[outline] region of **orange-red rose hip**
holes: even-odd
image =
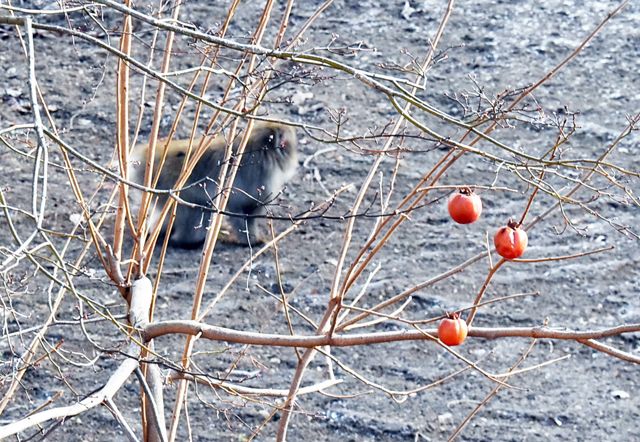
[[[494,244],[499,255],[506,259],[515,259],[521,257],[526,249],[528,244],[528,240],[527,233],[520,228],[518,224],[511,220],[510,220],[507,226],[501,227],[494,236]]]
[[[482,203],[480,197],[468,188],[463,188],[451,195],[448,201],[448,210],[452,219],[458,223],[463,224],[469,224],[475,222],[479,217],[482,211]]]

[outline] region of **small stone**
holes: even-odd
[[[314,97],[314,94],[310,92],[305,92],[297,90],[291,97],[291,103],[295,105],[300,106],[306,101]]]
[[[616,390],[611,392],[611,396],[615,399],[628,399],[630,398],[630,394],[628,392],[621,390]]]
[[[414,12],[416,12],[416,9],[411,6],[409,1],[405,0],[405,2],[401,12],[401,16],[406,20],[409,20]]]
[[[77,213],[74,213],[69,215],[69,220],[75,225],[77,225],[81,223],[83,219],[83,217],[82,215]]]
[[[11,97],[12,97],[16,98],[21,96],[23,94],[23,90],[20,88],[15,88],[7,87],[9,88],[5,88],[5,94]]]
[[[441,426],[448,426],[452,424],[453,420],[453,415],[449,412],[438,415],[438,421]]]

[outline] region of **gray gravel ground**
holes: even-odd
[[[574,260],[505,265],[492,281],[485,298],[536,291],[541,295],[488,305],[478,313],[476,326],[549,326],[590,329],[640,322],[640,254],[637,241],[639,206],[625,203],[624,189],[597,178],[592,184],[609,193],[592,200],[593,192],[579,193],[593,213],[570,204],[532,230],[526,257],[537,258],[578,253],[612,245],[613,251]],[[490,1],[456,2],[421,98],[463,120],[471,118],[460,104],[466,99],[473,110],[499,111],[478,98],[478,87],[487,99],[532,85],[570,53],[618,3],[609,1]],[[539,340],[522,366],[529,367],[565,356],[570,358],[509,378],[510,389],[502,389],[467,425],[461,441],[636,440],[640,406],[638,367],[572,342]],[[548,150],[558,135],[551,122],[575,112],[578,129],[566,146],[565,158],[597,158],[627,124],[626,116],[640,112],[640,4],[631,1],[574,60],[534,93],[511,126],[498,129],[493,136],[520,150],[536,156]],[[301,396],[290,430],[290,440],[398,441],[445,440],[496,385],[476,371],[468,371],[437,387],[397,401],[335,369],[343,383],[326,394]],[[441,273],[484,250],[486,235],[524,209],[529,189],[511,173],[487,160],[472,154],[449,170],[440,183],[508,186],[520,192],[483,192],[484,216],[472,226],[451,225],[441,199],[413,213],[372,263],[381,266],[362,302],[366,307]],[[115,59],[82,41],[42,30],[35,35],[37,79],[64,140],[100,164],[109,164],[115,137]],[[336,1],[310,30],[301,49],[330,48],[318,52],[361,68],[401,76],[393,67],[406,66],[425,55],[444,11],[445,1],[344,1]],[[111,325],[88,323],[86,336],[78,327],[53,327],[45,338],[52,347],[63,341],[62,352],[28,371],[15,401],[0,417],[0,425],[27,414],[62,391],[55,405],[69,404],[100,386],[122,359],[117,353],[102,353],[93,367],[79,366],[98,353],[88,338],[111,350],[121,344],[121,333]],[[315,69],[298,84],[285,84],[267,95],[269,113],[334,130],[330,114],[347,109],[342,135],[356,136],[379,130],[396,115],[386,98],[347,75]],[[279,245],[284,287],[294,306],[316,321],[323,315],[346,222],[317,218],[306,223]],[[462,363],[431,342],[406,343],[334,350],[334,355],[361,375],[390,389],[408,390],[423,386],[463,367]],[[301,161],[309,160],[279,200],[278,214],[301,212],[344,184],[362,182],[375,156],[358,154],[351,145],[323,145],[300,132]],[[289,333],[280,308],[260,287],[279,293],[272,253],[254,263],[252,271],[242,276],[208,319],[208,323],[261,332]],[[287,388],[298,361],[293,351],[197,341],[197,368],[221,376],[235,360],[239,368],[231,379],[254,387]],[[269,402],[250,402],[224,392],[199,388],[188,393],[192,440],[243,440],[270,414]],[[2,274],[3,332],[40,325],[48,312],[47,280],[24,260],[19,266]],[[31,121],[25,61],[15,28],[0,24],[0,130]],[[487,275],[485,259],[447,280],[417,292],[403,314],[410,319],[430,318],[471,303]],[[173,250],[168,253],[156,319],[189,317],[199,258],[198,251]],[[458,351],[490,373],[505,373],[532,344],[526,339],[468,340]],[[67,421],[48,436],[48,440],[125,440],[125,436],[106,409],[97,409]],[[408,137],[404,139],[394,203],[445,153],[431,141]],[[0,144],[1,186],[9,204],[29,210],[32,163]],[[51,170],[47,228],[68,231],[78,210],[63,170]],[[123,314],[119,296],[108,283],[95,257],[86,262],[76,282],[77,290]],[[205,295],[207,304],[248,256],[248,250],[223,244],[215,254]],[[184,1],[181,18],[205,30],[217,30],[227,2]],[[0,397],[21,352],[32,334],[0,341]],[[639,136],[635,131],[609,156],[609,161],[639,173]],[[138,433],[139,385],[132,379],[115,401]],[[259,3],[242,5],[228,35],[243,42],[254,27]],[[197,66],[202,47],[180,37],[176,43],[173,70]],[[104,37],[92,21],[71,13],[68,19],[60,16],[39,17],[34,20],[62,26],[72,25]],[[304,1],[294,5],[289,32],[293,35],[321,2]],[[133,54],[147,61],[151,31],[137,23]],[[604,342],[639,356],[640,334],[630,333]],[[160,338],[156,344],[160,354],[178,359],[184,338]],[[367,217],[357,221],[350,260],[366,238],[375,220]],[[111,46],[117,46],[120,15],[107,11],[100,17],[111,34]],[[326,379],[326,360],[318,358],[308,371],[304,385]],[[150,83],[142,125],[142,139],[150,132],[155,85]],[[449,137],[458,138],[462,132],[425,115],[416,114]],[[636,199],[640,189],[638,179],[617,175],[613,177]],[[77,300],[67,297],[58,317],[67,320],[78,315]],[[3,252],[17,248],[1,216],[0,243]],[[348,209],[356,192],[346,192],[329,212],[336,216]],[[537,216],[556,201],[543,194],[534,202],[530,216]],[[89,195],[100,176],[86,168],[79,176]],[[386,192],[395,163],[390,157],[382,164],[381,185]],[[256,440],[273,440],[278,422],[277,414]],[[27,237],[34,223],[16,215],[16,229]],[[569,189],[566,178],[551,173],[547,179],[560,191]],[[189,106],[179,134],[187,136],[195,110]],[[166,113],[176,109],[181,97],[169,90]],[[54,3],[18,1],[13,6],[41,8]],[[92,210],[104,210],[104,191],[91,202]],[[170,385],[166,391],[167,411],[173,404],[176,390]],[[313,330],[298,318],[293,323],[300,334]],[[300,72],[301,67],[288,62],[280,70],[284,73]],[[379,331],[400,329],[398,322],[377,325]],[[132,91],[140,91],[141,75],[133,74]],[[380,208],[373,191],[367,198],[373,210]],[[182,425],[177,440],[188,440],[187,427]],[[276,24],[268,29],[265,41],[272,42]],[[172,119],[166,118],[160,130],[166,134]],[[222,86],[214,85],[210,95],[217,98]],[[483,146],[487,152],[505,155],[499,149]],[[277,23],[283,8],[280,4],[272,20]],[[81,247],[74,241],[70,257]],[[374,150],[374,141],[359,144]],[[132,110],[139,105],[133,93]],[[573,179],[572,171],[558,170]]]

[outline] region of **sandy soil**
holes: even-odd
[[[570,204],[530,231],[529,259],[572,254],[612,245],[613,251],[569,261],[506,265],[497,273],[485,298],[538,291],[532,296],[489,305],[479,311],[476,326],[549,326],[591,329],[640,322],[640,255],[637,239],[623,227],[637,233],[640,209],[626,200],[624,190],[597,178],[600,197],[587,190],[579,195],[597,215]],[[477,86],[492,100],[501,92],[527,87],[553,68],[587,36],[617,3],[609,1],[479,1],[456,4],[421,96],[431,104],[458,117],[470,119],[458,101],[468,97],[470,107],[490,111],[487,101],[478,101]],[[481,409],[460,437],[467,441],[628,440],[637,439],[640,404],[638,367],[594,351],[576,342],[536,341],[522,367],[570,356],[553,364],[509,378],[510,389],[504,389]],[[627,115],[639,112],[640,5],[632,2],[602,30],[581,54],[529,98],[511,127],[499,128],[494,137],[534,156],[547,151],[558,135],[553,120],[575,112],[578,128],[564,150],[567,158],[596,158],[625,127]],[[441,183],[510,187],[519,192],[483,191],[484,214],[474,226],[452,225],[445,211],[442,191],[433,193],[429,204],[412,214],[373,262],[370,270],[379,265],[361,305],[370,306],[454,267],[484,250],[486,235],[524,209],[530,189],[514,175],[482,157],[470,155],[443,176]],[[496,385],[472,369],[441,385],[397,401],[335,368],[341,384],[324,395],[302,395],[290,428],[290,440],[444,440]],[[79,39],[40,30],[35,37],[37,78],[63,139],[103,166],[110,163],[115,134],[115,58]],[[301,49],[324,48],[317,53],[380,73],[410,77],[394,69],[424,58],[444,10],[445,1],[402,2],[336,1],[309,32]],[[14,401],[0,417],[0,425],[24,416],[51,399],[56,406],[71,403],[98,388],[121,361],[122,336],[113,324],[87,323],[86,333],[76,326],[56,325],[45,335],[50,351],[60,343],[60,351],[29,369]],[[334,130],[331,114],[346,109],[342,136],[357,136],[379,131],[397,115],[387,99],[348,75],[284,63],[277,79],[298,78],[268,93],[265,110],[274,115]],[[280,244],[283,287],[294,306],[316,321],[324,312],[346,223],[337,219],[311,219]],[[408,390],[429,384],[465,366],[432,342],[406,343],[334,350],[334,356],[364,377],[392,390]],[[301,166],[274,209],[276,214],[301,213],[346,183],[361,183],[375,159],[347,143],[323,145],[300,131]],[[0,397],[32,332],[6,339],[5,334],[41,324],[57,291],[25,260],[2,275],[3,338],[0,342]],[[278,302],[266,292],[279,293],[274,256],[268,253],[240,278],[206,321],[236,329],[285,334],[289,332]],[[287,389],[298,360],[292,350],[241,346],[198,341],[194,359],[197,369],[222,377],[237,362],[229,379],[254,387]],[[247,401],[218,390],[190,389],[188,406],[193,440],[243,440],[270,415],[273,400]],[[31,121],[25,62],[15,28],[0,24],[0,130]],[[403,316],[409,319],[430,318],[470,304],[486,278],[488,263],[484,259],[457,275],[415,293]],[[156,319],[189,318],[199,259],[198,251],[170,250],[163,274]],[[446,151],[411,128],[399,143],[402,148],[391,208]],[[532,346],[527,339],[468,340],[459,352],[491,373],[504,373]],[[51,433],[47,440],[127,440],[106,409],[96,409],[68,421]],[[1,186],[9,204],[29,211],[33,163],[0,144]],[[64,170],[51,168],[47,229],[69,231],[79,210],[70,193]],[[79,292],[121,315],[125,307],[93,256],[79,270],[74,284]],[[221,244],[215,253],[204,302],[210,302],[249,255],[248,249]],[[224,2],[185,1],[180,17],[202,29],[217,30],[224,17]],[[637,131],[621,143],[608,160],[637,173],[640,169]],[[186,38],[177,38],[172,70],[198,66],[203,47]],[[133,378],[115,400],[138,433],[139,386]],[[244,42],[256,23],[258,6],[242,5],[228,35]],[[380,211],[379,187],[387,194],[396,162],[389,156],[364,207]],[[38,17],[34,20],[62,26],[72,25],[105,38],[95,23],[76,13],[69,16]],[[294,7],[289,32],[293,35],[320,2],[302,2]],[[370,233],[375,218],[358,219],[348,263]],[[184,338],[160,338],[156,344],[160,354],[178,361]],[[136,23],[135,55],[146,62],[152,31]],[[156,85],[148,84],[140,137],[149,134]],[[630,334],[604,341],[638,356],[640,334]],[[121,15],[107,11],[100,19],[117,47]],[[326,360],[317,358],[305,377],[304,385],[327,379]],[[99,174],[76,161],[87,196],[98,186]],[[68,295],[57,317],[61,321],[77,318],[79,300]],[[329,214],[339,216],[350,207],[356,191],[348,191],[338,199]],[[3,214],[0,241],[2,252],[17,249]],[[419,117],[452,139],[462,132],[420,113]],[[540,195],[531,208],[532,219],[556,202],[550,195]],[[33,229],[33,221],[16,213],[15,228],[25,238]],[[638,179],[618,175],[614,178],[632,194],[639,194]],[[256,439],[272,440],[279,421],[277,413]],[[133,74],[131,109],[137,109],[142,76]],[[104,191],[90,202],[97,215],[107,209]],[[179,132],[187,136],[195,109],[190,104]],[[572,184],[558,174],[547,178],[561,192]],[[168,91],[166,115],[178,107],[179,93]],[[311,327],[297,316],[292,322],[298,333],[313,333]],[[370,330],[397,330],[403,325],[391,320]],[[43,8],[46,1],[17,1],[14,6]],[[167,416],[175,398],[175,388],[166,388]],[[12,144],[26,151],[24,134],[10,137]],[[72,240],[67,259],[75,257],[83,244]],[[358,146],[373,150],[381,144],[361,141]],[[178,440],[188,440],[187,426],[182,424]],[[276,24],[268,29],[265,42],[272,43]],[[218,98],[222,86],[214,85],[209,98]],[[167,116],[160,131],[166,133],[172,121]],[[273,22],[278,23],[283,8],[276,8]],[[494,147],[482,146],[487,152],[505,154]],[[360,291],[364,278],[349,296]],[[187,76],[175,80],[186,86]],[[289,225],[280,220],[277,230]]]

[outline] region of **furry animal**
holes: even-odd
[[[277,195],[294,174],[297,164],[297,140],[295,132],[291,127],[275,123],[256,123],[241,159],[236,154],[240,141],[240,135],[232,146],[232,160],[240,163],[226,208],[231,214],[226,221],[232,231],[226,241],[249,245],[254,245],[264,242],[259,230],[259,222],[255,215],[265,214],[265,205]],[[227,142],[220,136],[212,141],[178,195],[183,200],[209,209],[219,192],[219,178]],[[213,211],[179,204],[169,240],[170,245],[185,248],[196,248],[204,242]],[[188,151],[189,140],[174,140],[168,144],[158,141],[154,161],[157,177],[157,168],[166,150],[166,158],[155,187],[160,190],[174,189]],[[129,169],[129,177],[134,182],[143,183],[144,179],[147,144],[134,148]],[[149,229],[155,228],[163,207],[169,196],[160,194],[149,218]],[[132,191],[132,195],[139,206],[143,192]],[[166,235],[166,221],[161,232]]]

